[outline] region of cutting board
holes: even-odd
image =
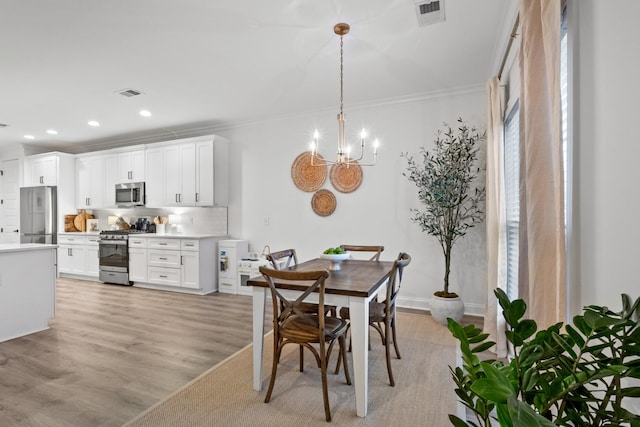
[[[67,232],[75,232],[79,231],[75,226],[74,221],[77,215],[75,214],[71,214],[69,215],[65,215],[64,218],[64,231]]]
[[[89,214],[84,211],[80,211],[80,212],[74,219],[74,226],[78,231],[85,232],[86,230],[86,220],[88,219],[92,219],[95,217],[91,214]]]

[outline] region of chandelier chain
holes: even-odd
[[[340,113],[343,113],[343,35],[340,35]]]

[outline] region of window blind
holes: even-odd
[[[520,163],[519,146],[519,105],[517,102],[507,117],[504,126],[504,169],[505,189],[506,249],[506,288],[506,293],[510,300],[518,299],[518,275],[519,253],[519,206],[520,202],[519,197],[519,167]]]

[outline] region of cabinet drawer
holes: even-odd
[[[91,246],[98,246],[98,242],[100,238],[100,237],[96,235],[97,236],[87,236],[85,237],[85,241],[86,245]]]
[[[155,248],[175,250],[180,250],[180,239],[163,239],[151,238],[148,242],[148,248]]]
[[[177,269],[158,267],[148,267],[148,282],[153,283],[171,286],[180,286],[181,280],[181,270]]]
[[[197,240],[181,240],[181,249],[184,251],[198,251],[199,249],[199,241]]]
[[[148,244],[148,239],[146,238],[134,237],[136,238],[129,237],[128,243],[130,248],[147,248]]]
[[[73,245],[84,245],[85,243],[85,236],[60,235],[58,235],[58,244]]]
[[[166,267],[178,269],[181,267],[181,257],[179,251],[157,250],[150,249],[148,252],[148,265],[151,266]]]

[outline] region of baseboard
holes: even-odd
[[[431,299],[419,298],[405,298],[398,296],[397,303],[398,307],[421,310],[428,311],[430,312],[430,303]],[[464,315],[484,317],[484,306],[480,304],[474,303],[465,303],[465,307],[464,311]]]

